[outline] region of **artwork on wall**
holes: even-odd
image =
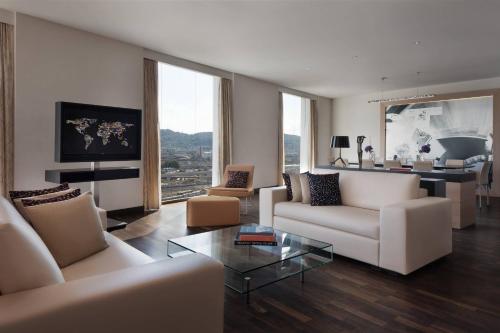
[[[388,106],[385,111],[386,118],[385,122],[386,128],[386,158],[391,159],[395,156],[401,159],[415,160],[419,158],[436,159],[443,163],[448,159],[461,159],[473,162],[477,160],[481,160],[492,153],[493,131],[493,96],[471,98]]]

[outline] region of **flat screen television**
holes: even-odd
[[[55,161],[60,162],[80,162],[141,160],[141,110],[67,102],[56,102]]]

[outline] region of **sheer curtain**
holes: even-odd
[[[283,119],[283,93],[279,91],[279,104],[278,127],[278,154],[277,177],[277,181],[278,185],[283,185],[283,179],[282,174],[284,171],[284,157],[285,153],[284,148],[284,142]]]
[[[312,136],[312,130],[311,107],[311,101],[306,98],[301,98],[301,108],[300,149],[300,173],[311,171],[312,165],[311,161],[312,159],[312,152],[311,147],[313,143]]]
[[[218,158],[213,160],[213,184],[218,185],[222,180],[226,166],[232,163],[232,83],[231,79],[222,78],[218,79],[219,84],[218,95],[218,111],[213,114],[217,114],[215,123],[213,136],[214,154],[213,156]]]
[[[14,168],[14,160],[13,145],[14,137],[13,133],[14,127],[14,26],[4,23],[0,23],[0,194],[5,195],[13,188]]]
[[[309,170],[311,171],[315,168],[316,164],[317,148],[317,101],[312,99],[310,101],[310,139],[309,152],[310,150],[309,159]]]
[[[144,171],[143,182],[143,198],[145,210],[156,210],[160,208],[161,202],[160,159],[160,136],[158,106],[158,62],[150,59],[144,59],[144,150],[143,167]]]

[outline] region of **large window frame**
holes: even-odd
[[[311,142],[313,133],[311,131],[311,100],[308,98],[287,93],[282,93],[282,112],[283,144],[281,153],[283,157],[283,172],[292,173],[301,173],[311,171]]]
[[[218,160],[219,138],[219,104],[218,94],[219,90],[220,78],[212,75],[165,63],[158,62],[158,102],[160,141],[160,156],[162,165],[160,169],[161,191],[162,203],[168,203],[187,200],[191,197],[205,194],[207,188],[218,184],[219,180]],[[200,146],[195,152],[194,147],[196,140],[200,140]],[[175,144],[175,146],[169,146],[168,134]],[[207,139],[205,133],[212,133],[211,138]],[[180,140],[173,140],[174,136]],[[207,90],[210,85],[211,91]],[[193,141],[193,146],[189,143]]]

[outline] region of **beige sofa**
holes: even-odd
[[[222,264],[200,254],[195,254],[174,259],[156,261],[108,233],[104,233],[109,247],[102,251],[62,269],[64,282],[27,290],[0,295],[0,332],[5,333],[48,332],[54,333],[105,332],[208,332],[219,333],[223,331],[224,280]],[[26,226],[30,227],[7,199],[0,197],[0,225],[10,223],[29,231]],[[53,261],[49,251],[35,232],[29,233],[30,240],[28,244],[16,244],[16,249],[24,246],[39,248],[37,261],[45,259]],[[11,260],[15,253],[0,254],[0,260]],[[105,214],[101,211],[100,215],[104,220]],[[26,262],[26,268],[31,264]]]
[[[451,200],[445,198],[431,197],[423,197],[419,188],[420,176],[407,174],[317,169],[313,173],[328,173],[339,172],[340,186],[343,206],[313,206],[306,204],[286,201],[286,191],[285,187],[266,188],[260,190],[260,224],[307,237],[331,243],[335,253],[406,275],[435,260],[452,252]]]

